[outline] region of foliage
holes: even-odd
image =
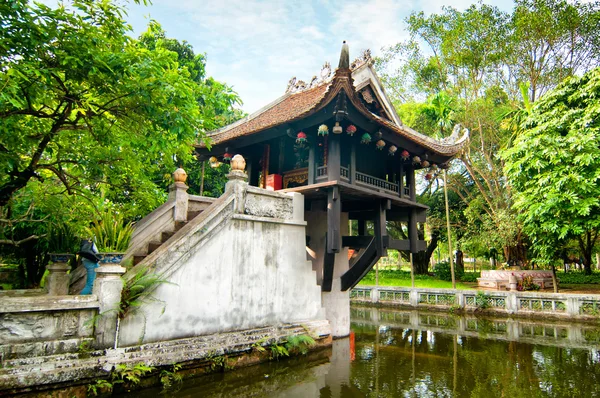
[[[464,272],[464,274],[460,277],[460,281],[472,283],[473,282],[477,282],[477,278],[479,278],[481,273],[479,272]]]
[[[102,252],[126,252],[134,229],[132,222],[124,223],[123,215],[110,209],[106,209],[100,220],[94,220],[92,225],[86,229],[87,235],[93,238],[99,251]]]
[[[308,351],[310,347],[314,346],[316,344],[314,339],[311,336],[304,334],[300,335],[291,335],[286,338],[285,348],[287,349],[288,353],[299,354],[305,355]]]
[[[146,374],[152,372],[155,368],[142,363],[139,363],[134,365],[130,364],[119,364],[112,370],[108,380],[104,379],[98,379],[95,383],[88,385],[88,392],[94,396],[96,396],[101,393],[112,393],[116,384],[125,384],[129,386],[136,386]]]
[[[288,357],[290,354],[285,345],[281,345],[276,342],[275,342],[269,345],[269,347],[271,351],[271,355],[270,358],[273,359],[278,360],[283,357]]]
[[[476,293],[475,300],[475,304],[478,310],[484,310],[488,308],[489,307],[488,296],[487,294],[480,290]]]
[[[597,30],[589,27],[596,26],[600,15],[599,4],[569,3],[563,0],[518,0],[512,12],[506,13],[495,7],[480,3],[472,5],[463,12],[447,6],[438,14],[413,13],[407,20],[410,39],[388,48],[376,64],[395,105],[402,101],[410,104],[400,110],[410,110],[409,117],[423,133],[436,137],[448,135],[451,124],[458,123],[470,130],[470,144],[460,155],[460,163],[455,162],[448,172],[448,189],[455,192],[467,206],[460,243],[481,252],[486,247],[503,248],[505,261],[525,261],[528,242],[514,208],[512,192],[506,183],[503,160],[497,155],[500,149],[510,145],[512,136],[516,133],[514,119],[524,116],[541,94],[556,86],[564,77],[589,70],[600,62],[600,38]],[[524,86],[526,97],[520,97]],[[429,97],[426,103],[417,102]]]
[[[219,370],[224,371],[233,369],[233,367],[229,364],[227,355],[218,355],[214,352],[209,352],[206,359],[208,360],[211,371]]]
[[[100,209],[115,206],[127,221],[139,219],[164,202],[171,173],[177,165],[183,165],[190,175],[200,175],[199,164],[192,156],[192,143],[206,139],[205,132],[237,119],[243,114],[235,106],[241,103],[238,96],[226,85],[206,76],[206,54],[196,55],[188,43],[169,39],[156,21],[151,21],[149,28],[137,41],[129,36],[131,29],[124,20],[125,9],[110,0],[103,1],[77,0],[58,4],[56,8],[23,0],[0,3],[2,26],[0,31],[0,186],[0,255],[22,264],[23,287],[36,286],[48,261],[46,254],[56,242],[48,242],[49,230],[65,223],[75,236],[82,237],[89,222]],[[208,175],[205,184],[216,197],[223,181]]]
[[[167,391],[172,389],[176,385],[180,384],[182,381],[182,375],[178,372],[183,367],[179,364],[173,364],[170,370],[165,369],[161,370],[160,375],[160,379],[163,389],[163,391]]]
[[[435,274],[437,278],[446,281],[452,281],[451,268],[449,262],[441,262],[436,265],[435,270]],[[464,271],[455,268],[455,280],[461,280]]]
[[[519,210],[519,217],[525,230],[532,240],[536,263],[551,264],[569,238],[578,238],[584,259],[584,265],[587,273],[591,273],[591,254],[600,230],[600,112],[600,69],[595,69],[581,77],[568,79],[553,91],[538,101],[524,125],[524,131],[515,139],[514,146],[503,153],[506,164],[505,170],[516,198],[514,206]]]
[[[533,280],[533,276],[529,275],[525,275],[522,279],[518,281],[517,286],[517,290],[521,291],[526,290],[524,291],[531,290],[539,290],[540,286],[534,283]]]
[[[145,303],[158,301],[150,295],[152,291],[161,284],[170,283],[160,275],[149,272],[149,268],[143,268],[137,272],[133,277],[125,283],[121,295],[121,299],[117,311],[119,319],[124,319],[128,314],[133,312]]]
[[[557,278],[560,279],[560,285],[567,284],[600,284],[600,273],[596,271],[589,275],[578,272],[557,273]]]

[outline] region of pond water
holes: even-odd
[[[458,316],[410,311],[355,307],[352,311],[352,337],[334,341],[333,348],[302,358],[268,363],[223,374],[207,376],[184,382],[178,391],[166,392],[167,396],[188,397],[423,397],[600,397],[600,328],[569,323],[543,323],[531,321]],[[142,391],[138,396],[148,396],[151,391]]]

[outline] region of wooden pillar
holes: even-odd
[[[339,186],[335,186],[328,191],[327,214],[327,223],[328,227],[327,234],[327,253],[336,253],[340,252],[341,246],[341,236],[340,232],[341,224],[341,201],[339,195]],[[339,173],[339,166],[338,168],[338,175]]]
[[[407,184],[408,182],[410,192],[409,193],[409,197],[411,201],[416,201],[416,195],[415,178],[415,174],[414,165],[413,167],[412,165],[407,168],[406,173],[407,171]]]
[[[376,213],[374,223],[374,233],[376,241],[376,246],[377,252],[382,256],[387,256],[387,251],[384,247],[384,236],[387,235],[386,226],[386,200],[380,200],[376,210]]]
[[[354,184],[355,179],[356,167],[356,145],[354,140],[352,141],[350,157],[349,174],[349,182],[350,184]]]
[[[285,155],[286,142],[287,136],[284,136],[280,137],[279,147],[278,166],[278,174],[283,174],[284,163]]]
[[[404,167],[402,162],[400,162],[399,167],[398,174],[399,172],[399,195],[402,199],[405,196],[404,193],[405,182],[404,177]]]
[[[417,218],[417,212],[415,208],[411,208],[409,215],[408,230],[409,236],[410,252],[414,254],[418,252],[418,241]]]
[[[328,139],[328,155],[327,163],[328,181],[340,181],[341,152],[340,143],[340,136],[336,134],[331,134]]]
[[[255,162],[254,158],[250,157],[246,158],[246,160],[247,165],[246,170],[248,177],[248,184],[252,186],[258,186],[258,176],[257,169],[255,166]]]
[[[315,183],[316,168],[316,138],[310,140],[309,144],[308,167],[308,180],[307,185],[311,185]]]
[[[362,219],[358,219],[360,220],[357,220],[358,228],[357,235],[360,236],[365,236],[366,234],[366,220]]]

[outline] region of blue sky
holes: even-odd
[[[196,51],[206,53],[208,74],[231,85],[239,94],[244,102],[243,109],[250,113],[269,103],[284,93],[288,81],[293,76],[306,81],[318,74],[324,62],[329,61],[335,67],[338,61],[342,40],[348,40],[352,59],[358,55],[362,49],[370,48],[375,56],[379,54],[381,47],[393,44],[407,37],[404,27],[404,20],[412,11],[439,12],[444,5],[464,9],[474,2],[470,0],[443,1],[439,0],[361,0],[332,1],[327,0],[286,1],[280,0],[219,0],[215,1],[195,0],[153,0],[151,6],[128,4],[128,20],[137,35],[144,30],[150,18],[158,21],[166,31],[168,36],[191,43]],[[483,3],[494,4],[504,10],[511,10],[513,1],[487,0]]]

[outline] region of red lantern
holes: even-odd
[[[232,154],[226,152],[223,156],[223,160],[228,162],[229,161],[232,159],[233,155],[230,155]]]
[[[404,160],[408,160],[410,158],[410,154],[407,150],[403,150],[401,153],[401,158]]]
[[[353,125],[352,124],[347,127],[346,132],[351,136],[353,136],[355,132],[356,134],[357,128]]]
[[[298,144],[303,144],[307,142],[307,136],[304,132],[300,131],[297,135],[296,142]]]

